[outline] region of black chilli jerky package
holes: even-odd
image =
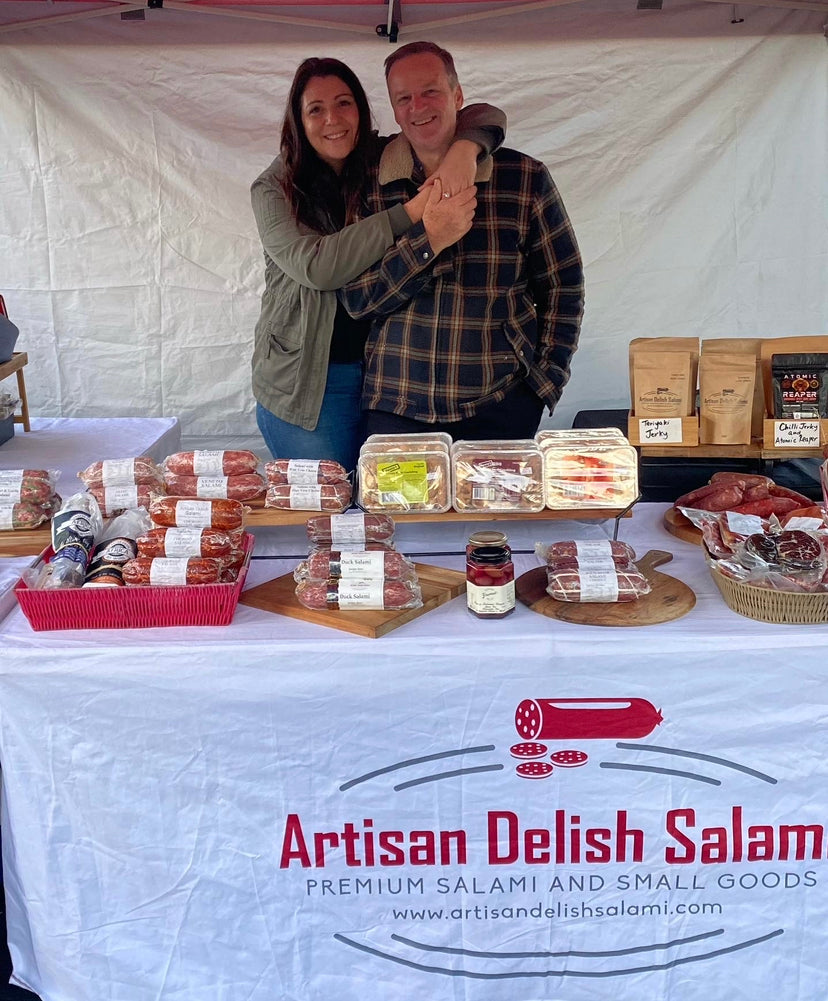
[[[803,353],[775,354],[771,357],[774,409],[774,417],[779,418],[815,420],[828,417],[828,353]]]

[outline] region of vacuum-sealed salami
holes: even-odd
[[[105,486],[92,486],[88,488],[90,494],[94,496],[99,505],[103,518],[110,518],[125,511],[141,507],[148,508],[153,499],[164,492],[163,484],[132,483],[127,485]]]
[[[545,591],[556,600],[570,602],[591,602],[604,603],[633,601],[650,592],[651,587],[646,577],[633,565],[623,568],[616,567],[610,558],[606,564],[589,563],[569,568],[547,567],[548,584]]]
[[[285,510],[300,510],[323,511],[342,513],[350,505],[352,489],[349,481],[319,484],[272,484],[267,487],[264,507]]]
[[[78,478],[88,487],[113,487],[134,484],[161,484],[163,480],[162,471],[148,455],[128,458],[96,461],[78,474]]]
[[[262,496],[265,491],[265,480],[257,473],[251,472],[235,475],[201,476],[167,473],[165,477],[165,482],[168,492],[180,496],[207,498],[230,499],[240,501],[250,501]]]
[[[265,478],[269,484],[317,484],[343,482],[348,479],[347,472],[341,464],[333,460],[323,459],[316,460],[308,459],[275,459],[265,463]]]
[[[422,607],[422,594],[418,584],[410,581],[366,580],[360,581],[342,580],[316,581],[299,581],[295,592],[300,604],[312,609],[351,610],[397,610]]]
[[[227,532],[212,528],[184,527],[157,527],[149,530],[137,539],[138,555],[151,558],[162,557],[170,557],[199,556],[213,558],[228,558],[235,552],[241,553],[241,539],[236,540]]]
[[[45,506],[49,504],[50,500],[53,495],[56,476],[45,470],[31,469],[19,469],[15,470],[0,470],[0,505],[5,507],[21,503]]]
[[[393,541],[395,532],[395,523],[390,516],[382,514],[370,514],[359,511],[351,511],[340,514],[310,516],[307,522],[307,534],[313,544],[336,549],[351,548],[362,548],[365,543],[382,543],[390,545]]]
[[[298,581],[307,579],[325,581],[331,579],[416,580],[416,571],[414,564],[397,551],[388,549],[353,551],[339,551],[327,549],[313,552],[294,569],[294,579]]]
[[[259,465],[259,457],[250,450],[197,450],[173,453],[164,460],[163,466],[165,473],[193,476],[233,476],[256,472]]]
[[[178,496],[168,496],[154,499],[149,506],[149,513],[154,525],[162,527],[192,527],[203,528],[210,527],[228,531],[236,530],[242,527],[244,518],[244,508],[240,501],[229,499],[196,499]]]
[[[151,558],[138,557],[123,565],[123,577],[125,584],[132,586],[169,586],[219,583],[223,566],[219,560],[198,557],[164,558]]]

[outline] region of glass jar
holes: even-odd
[[[467,555],[467,605],[470,612],[481,618],[502,618],[515,610],[515,591],[514,568],[509,547],[504,545],[495,546],[474,546]]]
[[[507,537],[504,532],[491,530],[483,530],[472,533],[469,537],[466,549],[467,558],[471,553],[475,547],[489,546],[504,547],[511,558],[511,550],[508,544]]]

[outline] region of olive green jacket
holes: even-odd
[[[284,165],[278,156],[251,186],[252,208],[264,250],[265,280],[260,316],[255,328],[252,367],[252,386],[255,399],[280,419],[310,431],[316,428],[327,378],[328,362],[337,301],[336,290],[381,258],[388,247],[413,224],[401,204],[341,229],[338,233],[323,236],[295,222],[280,183]],[[461,109],[457,136],[474,140],[489,154],[502,142],[506,123],[505,117],[497,108],[483,104]]]

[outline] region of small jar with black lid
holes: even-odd
[[[514,611],[515,599],[514,566],[512,562],[510,548],[506,545],[473,546],[467,553],[467,603],[469,611],[481,618],[502,618]]]

